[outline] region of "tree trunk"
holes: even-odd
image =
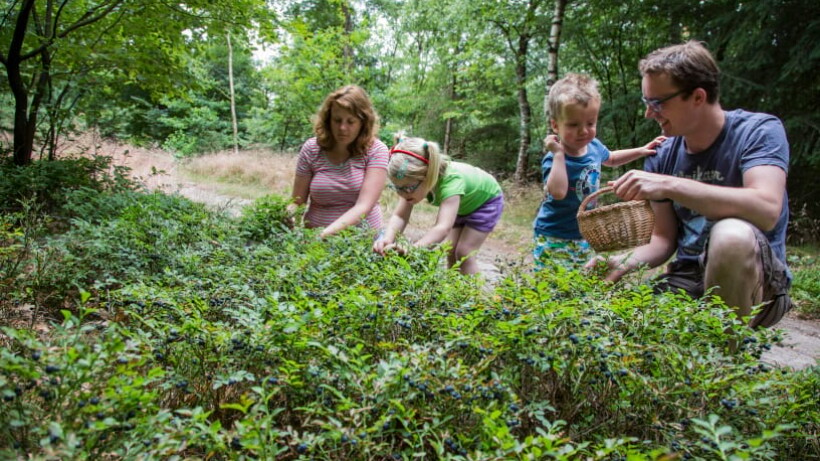
[[[443,148],[443,155],[449,155],[450,147],[452,140],[453,121],[453,117],[447,117],[445,124],[445,130]],[[451,80],[450,95],[450,102],[455,101],[457,93],[456,90],[457,79],[454,73]]]
[[[28,113],[28,93],[23,82],[20,67],[22,60],[21,52],[27,26],[34,4],[34,0],[25,0],[20,8],[9,49],[8,55],[4,62],[10,88],[15,101],[13,143],[13,158],[16,165],[28,165],[31,161],[36,121],[36,112],[30,124]]]
[[[239,153],[238,144],[238,128],[236,112],[235,95],[234,85],[233,64],[233,54],[230,33],[227,36],[228,60],[228,73],[229,81],[230,105],[232,121],[234,151],[235,155]]]
[[[548,68],[548,72],[545,95],[548,94],[551,87],[558,79],[558,58],[560,43],[560,39],[565,11],[568,1],[566,0],[555,0],[555,6],[552,23],[550,31],[548,54],[549,54]],[[550,119],[549,108],[545,97],[544,111],[546,120]]]
[[[354,28],[353,23],[353,11],[349,1],[343,1],[341,6],[344,17],[344,36],[345,40],[343,48],[343,56],[345,69],[348,76],[351,76],[353,71],[353,50],[351,45],[350,38]]]
[[[531,109],[528,100],[526,87],[527,79],[527,69],[526,64],[530,35],[523,34],[519,36],[518,45],[518,50],[516,54],[516,81],[518,89],[518,101],[520,116],[520,123],[519,134],[520,138],[519,149],[514,179],[517,184],[523,184],[526,179],[526,170],[529,162],[528,157],[528,152],[531,140],[529,128],[531,120]]]

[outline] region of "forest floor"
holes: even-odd
[[[82,151],[111,156],[115,165],[127,166],[131,170],[131,174],[150,189],[159,189],[169,193],[178,193],[192,200],[204,203],[210,206],[237,210],[253,200],[229,192],[212,181],[195,179],[184,165],[167,152],[157,149],[147,149],[97,140],[92,142],[90,137],[83,137],[73,146]],[[817,365],[820,358],[820,321],[802,318],[794,311],[788,314],[776,327],[784,331],[782,344],[776,345],[761,358],[767,363],[799,369]],[[529,257],[523,249],[524,244],[517,247],[491,234],[479,253],[479,263],[486,278],[491,282],[501,277],[504,270],[504,265],[525,262]],[[290,187],[295,163],[295,155],[292,162],[273,162],[279,170],[274,175],[280,179],[272,192],[282,193]],[[432,223],[433,216],[418,216],[414,213],[415,225],[408,228],[407,234],[412,237],[421,233],[425,225]]]

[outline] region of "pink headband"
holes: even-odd
[[[390,150],[390,154],[391,158],[394,153],[400,153],[405,154],[420,160],[426,164],[429,164],[429,160],[420,155],[410,151],[399,149],[394,148]]]

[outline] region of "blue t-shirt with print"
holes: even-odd
[[[645,171],[688,178],[709,184],[730,187],[743,187],[743,173],[756,166],[767,165],[777,166],[788,173],[789,157],[789,147],[784,128],[780,120],[772,115],[736,110],[725,112],[726,118],[722,132],[709,148],[696,154],[687,154],[683,137],[668,138],[657,150],[657,155],[645,158]],[[678,219],[677,259],[695,261],[703,251],[711,228],[714,222],[694,211],[673,202],[674,211]],[[789,216],[787,192],[783,190],[782,209],[776,225],[770,232],[764,232],[778,258],[785,264],[785,238]]]
[[[568,183],[568,192],[564,199],[558,200],[549,195],[543,200],[534,223],[534,232],[536,237],[541,236],[568,239],[582,239],[576,217],[579,206],[584,197],[596,191],[600,185],[601,167],[602,163],[609,159],[610,152],[596,137],[587,147],[587,152],[583,156],[577,157],[565,155]],[[542,179],[545,184],[553,164],[554,154],[549,151],[542,160]]]

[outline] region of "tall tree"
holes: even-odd
[[[491,7],[488,11],[488,21],[496,26],[501,32],[513,57],[515,72],[516,89],[519,112],[519,146],[514,177],[516,183],[523,184],[526,179],[527,167],[529,163],[531,108],[527,95],[529,48],[532,40],[538,36],[546,34],[550,31],[545,27],[547,14],[543,11],[548,4],[547,0],[528,0],[524,2],[493,2]]]
[[[116,77],[128,81],[140,80],[143,86],[159,88],[172,93],[179,80],[173,78],[175,71],[183,67],[180,57],[184,52],[189,35],[182,32],[224,27],[232,20],[251,22],[251,16],[265,10],[264,0],[239,0],[235,2],[199,0],[184,2],[146,2],[139,0],[40,0],[22,0],[13,2],[2,12],[0,32],[0,62],[4,65],[9,86],[15,102],[13,154],[15,163],[25,165],[31,161],[40,112],[43,104],[60,101],[53,89],[66,89],[70,83],[83,77],[82,73],[65,72],[74,63],[82,61],[116,70]]]
[[[568,0],[555,0],[553,14],[548,42],[548,53],[549,57],[548,64],[546,89],[545,93],[548,94],[551,87],[558,79],[558,63],[561,40],[561,34],[563,26],[564,17]],[[549,119],[548,107],[545,102],[545,118]]]
[[[239,150],[238,139],[238,131],[235,96],[233,62],[233,48],[231,42],[231,37],[229,33],[227,36],[228,60],[228,75],[230,98],[231,119],[232,123],[234,153],[238,154]]]

